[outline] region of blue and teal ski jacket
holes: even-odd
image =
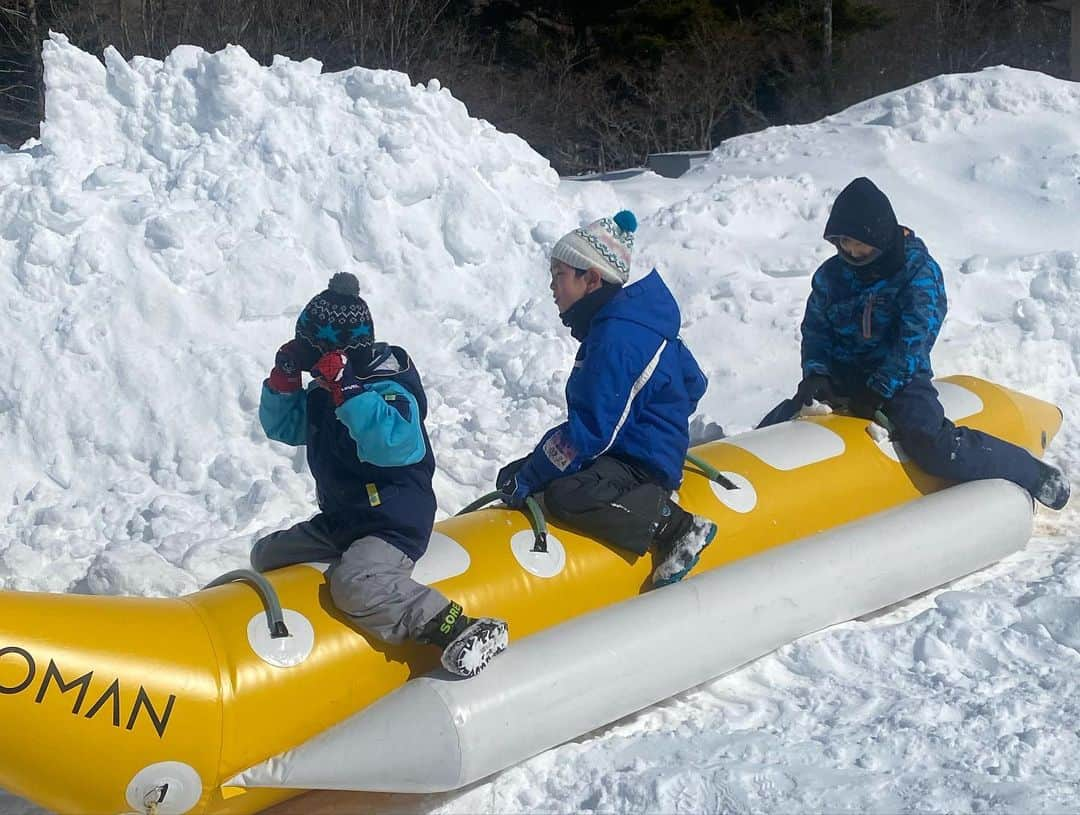
[[[258,415],[267,437],[292,446],[306,445],[308,464],[316,482],[318,504],[323,514],[320,524],[343,549],[365,535],[374,535],[393,545],[415,561],[426,551],[434,520],[436,502],[431,483],[435,464],[424,422],[428,408],[421,380],[406,351],[380,342],[374,346],[372,364],[358,375],[364,391],[336,408],[325,390],[313,384],[305,391],[277,393],[264,383]]]
[[[534,493],[556,479],[579,471],[601,455],[610,455],[640,466],[666,488],[674,489],[681,483],[684,461],[689,442],[689,419],[707,386],[707,379],[678,335],[681,320],[677,302],[655,270],[638,282],[625,287],[597,312],[579,349],[566,388],[568,420],[547,432],[516,475]]]
[[[802,327],[802,366],[804,375],[826,374],[847,390],[867,387],[888,400],[918,374],[933,375],[930,354],[948,309],[942,271],[920,238],[905,228],[904,233],[904,264],[897,272],[885,277],[860,276],[859,269],[848,264],[838,255],[827,260],[815,273]]]

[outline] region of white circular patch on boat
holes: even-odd
[[[426,585],[460,575],[467,571],[471,563],[471,559],[467,550],[451,537],[435,530],[431,535],[426,552],[415,564],[412,574],[413,580]]]
[[[720,502],[729,508],[739,513],[749,513],[756,507],[757,499],[756,491],[749,480],[739,474],[729,471],[725,471],[720,473],[735,485],[737,489],[728,489],[723,485],[710,479],[710,486],[714,494]]]
[[[249,644],[255,653],[266,662],[277,667],[292,667],[305,661],[313,649],[314,643],[314,631],[312,625],[304,615],[290,609],[283,609],[283,618],[289,633],[288,637],[271,638],[266,613],[260,613],[252,617],[247,626]]]
[[[547,552],[534,552],[535,536],[531,530],[524,530],[516,533],[510,538],[510,546],[515,557],[521,566],[532,575],[544,578],[551,578],[562,572],[565,566],[566,559],[565,550],[560,541],[548,531],[547,538]]]
[[[969,389],[951,382],[935,381],[933,384],[939,395],[939,400],[943,407],[946,417],[954,422],[982,412],[984,408],[984,403],[978,395]]]
[[[189,765],[179,762],[167,761],[149,765],[134,776],[126,789],[126,800],[133,811],[140,813],[150,811],[151,806],[156,806],[157,815],[183,815],[192,809],[202,797],[203,785],[198,773]]]

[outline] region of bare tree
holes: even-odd
[[[404,70],[420,81],[436,75],[476,114],[523,136],[565,172],[638,164],[649,151],[709,148],[727,136],[775,123],[812,120],[842,105],[946,71],[971,70],[1002,62],[1064,74],[1068,67],[1068,16],[1022,0],[740,0],[729,17],[705,0],[653,5],[661,14],[683,14],[676,33],[658,38],[667,45],[652,51],[613,47],[610,42],[647,4],[605,0],[610,16],[567,0],[47,0],[0,0],[0,140],[17,144],[35,132],[43,112],[41,42],[49,28],[66,33],[75,44],[95,54],[112,44],[124,53],[163,57],[179,43],[193,43],[212,51],[234,42],[265,63],[277,54],[322,60],[328,71],[356,65]],[[892,20],[884,29],[852,35],[852,13],[865,14],[869,3]],[[497,23],[476,24],[473,14],[492,14]]]
[[[825,79],[825,86],[826,96],[831,100],[834,88],[833,71],[833,0],[823,0],[822,22],[823,34],[823,71]]]
[[[0,141],[5,138],[9,129],[23,136],[28,126],[36,126],[43,116],[41,45],[41,22],[36,0],[9,0],[0,9],[0,107],[7,111],[6,116],[0,116]],[[14,140],[23,140],[17,134]]]

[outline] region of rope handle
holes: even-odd
[[[143,805],[145,815],[158,815],[159,807],[164,801],[169,789],[169,784],[165,783],[150,790],[143,796]]]
[[[275,639],[289,637],[290,633],[284,621],[280,602],[275,590],[270,582],[262,575],[254,571],[241,569],[228,572],[209,582],[204,588],[210,588],[224,585],[234,582],[243,582],[252,586],[260,596],[264,606],[271,638]]]
[[[726,490],[737,490],[738,486],[706,461],[688,453],[685,457],[686,462],[696,467],[710,480],[718,484]]]
[[[501,493],[497,491],[493,491],[484,495],[480,498],[474,501],[456,513],[455,517],[470,513],[480,509],[497,500],[501,497]]]
[[[522,509],[528,518],[534,535],[534,544],[531,551],[537,553],[547,553],[547,525],[540,505],[531,495],[525,498],[525,505]],[[494,491],[483,496],[457,512],[456,517],[475,511],[501,499],[502,495],[499,491]]]

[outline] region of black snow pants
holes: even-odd
[[[670,498],[670,492],[640,467],[610,456],[600,456],[587,469],[551,482],[544,491],[544,503],[549,514],[568,528],[637,555],[645,554],[653,542],[668,529],[676,529],[688,526],[689,515]]]
[[[1041,477],[1040,462],[1026,450],[985,432],[957,426],[946,418],[936,390],[929,377],[922,375],[916,377],[884,404],[881,410],[894,427],[893,435],[913,462],[930,475],[957,482],[996,478],[1012,481],[1033,494],[1037,491]],[[765,427],[785,421],[797,415],[800,405],[793,399],[781,403],[764,418],[758,427]]]

